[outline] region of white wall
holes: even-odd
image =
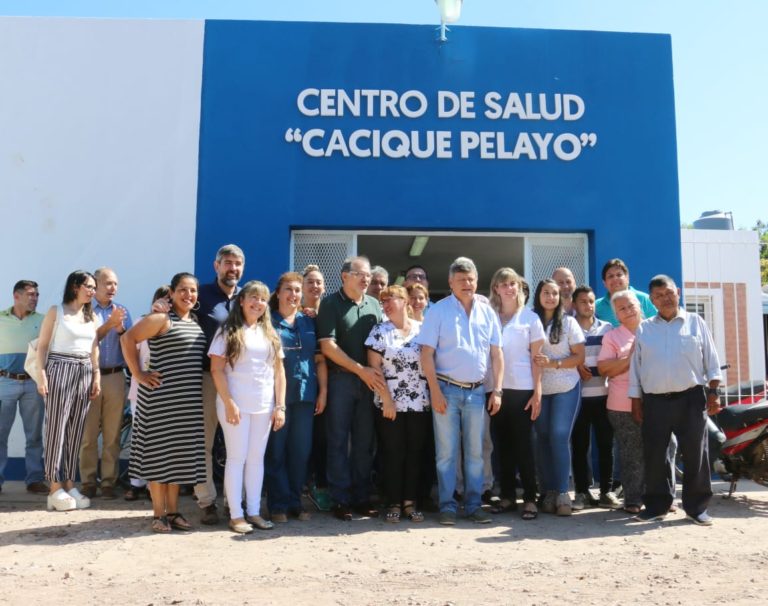
[[[765,353],[763,339],[760,268],[759,267],[759,240],[756,232],[743,230],[738,231],[683,229],[681,233],[681,239],[684,282],[707,282],[712,283],[729,282],[746,284],[749,349],[749,369],[750,377],[742,377],[741,381],[752,380],[760,380],[765,378]],[[725,361],[723,340],[718,343],[718,348],[721,359]],[[731,364],[735,369],[735,360],[728,360]],[[722,314],[722,308],[718,313]]]
[[[3,219],[2,239],[3,261],[0,265],[0,306],[11,306],[13,283],[23,277],[40,283],[41,309],[59,301],[68,272],[108,265],[115,269],[121,282],[118,298],[136,316],[147,310],[152,292],[178,271],[192,271],[194,254],[200,103],[204,25],[203,21],[156,21],[14,18],[0,18],[0,209]],[[11,440],[11,457],[24,455],[18,421]]]

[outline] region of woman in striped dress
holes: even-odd
[[[198,281],[192,274],[178,273],[171,280],[171,308],[168,314],[153,313],[146,316],[123,335],[121,343],[126,363],[139,384],[137,408],[134,423],[130,464],[130,476],[143,478],[149,481],[154,513],[152,531],[169,532],[172,528],[189,531],[192,527],[178,510],[179,484],[196,484],[205,481],[205,455],[202,398],[202,359],[205,349],[205,337],[193,313],[198,294]],[[139,362],[137,344],[148,340],[150,354],[149,369],[144,371]]]

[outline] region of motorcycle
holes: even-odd
[[[718,414],[708,418],[709,448],[711,467],[723,480],[731,482],[727,498],[730,498],[735,491],[739,479],[747,478],[763,486],[768,486],[768,402],[764,401],[758,403],[736,404],[724,407]]]

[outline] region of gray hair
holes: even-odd
[[[372,276],[380,275],[384,277],[386,283],[389,284],[389,276],[388,271],[384,268],[377,265],[371,268],[371,272]]]
[[[216,262],[221,262],[222,258],[226,256],[232,256],[240,258],[245,263],[245,257],[244,253],[240,247],[234,244],[228,244],[223,246],[217,251],[216,258]]]
[[[616,304],[617,300],[622,299],[631,299],[635,301],[641,309],[642,313],[642,308],[640,305],[639,300],[637,296],[634,291],[627,289],[615,292],[610,298],[610,301],[612,309],[615,315],[616,309]]]
[[[472,274],[477,277],[478,273],[475,264],[470,258],[464,257],[459,257],[454,260],[449,269],[449,277],[453,277],[457,273],[463,273]]]
[[[346,258],[343,263],[341,269],[341,273],[348,273],[352,271],[352,265],[356,262],[362,262],[370,266],[370,260],[365,256],[352,256]]]
[[[663,274],[658,274],[651,279],[649,283],[649,294],[654,288],[665,287],[669,287],[673,289],[677,288],[675,281],[667,275]]]
[[[105,267],[100,267],[96,269],[93,273],[94,278],[97,283],[102,277],[106,273],[112,273],[116,278],[116,274],[112,268],[104,266]]]

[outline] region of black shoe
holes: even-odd
[[[216,504],[215,503],[208,506],[203,509],[203,514],[200,520],[202,524],[207,525],[215,525],[219,523],[219,517]]]
[[[365,517],[372,517],[374,518],[379,516],[378,508],[369,502],[359,504],[355,505],[353,509],[359,515]]]
[[[352,521],[352,513],[349,507],[341,504],[334,505],[333,512],[334,518],[344,521]]]
[[[482,493],[481,497],[481,501],[483,504],[490,505],[494,499],[494,495],[492,494],[491,490],[487,490]]]

